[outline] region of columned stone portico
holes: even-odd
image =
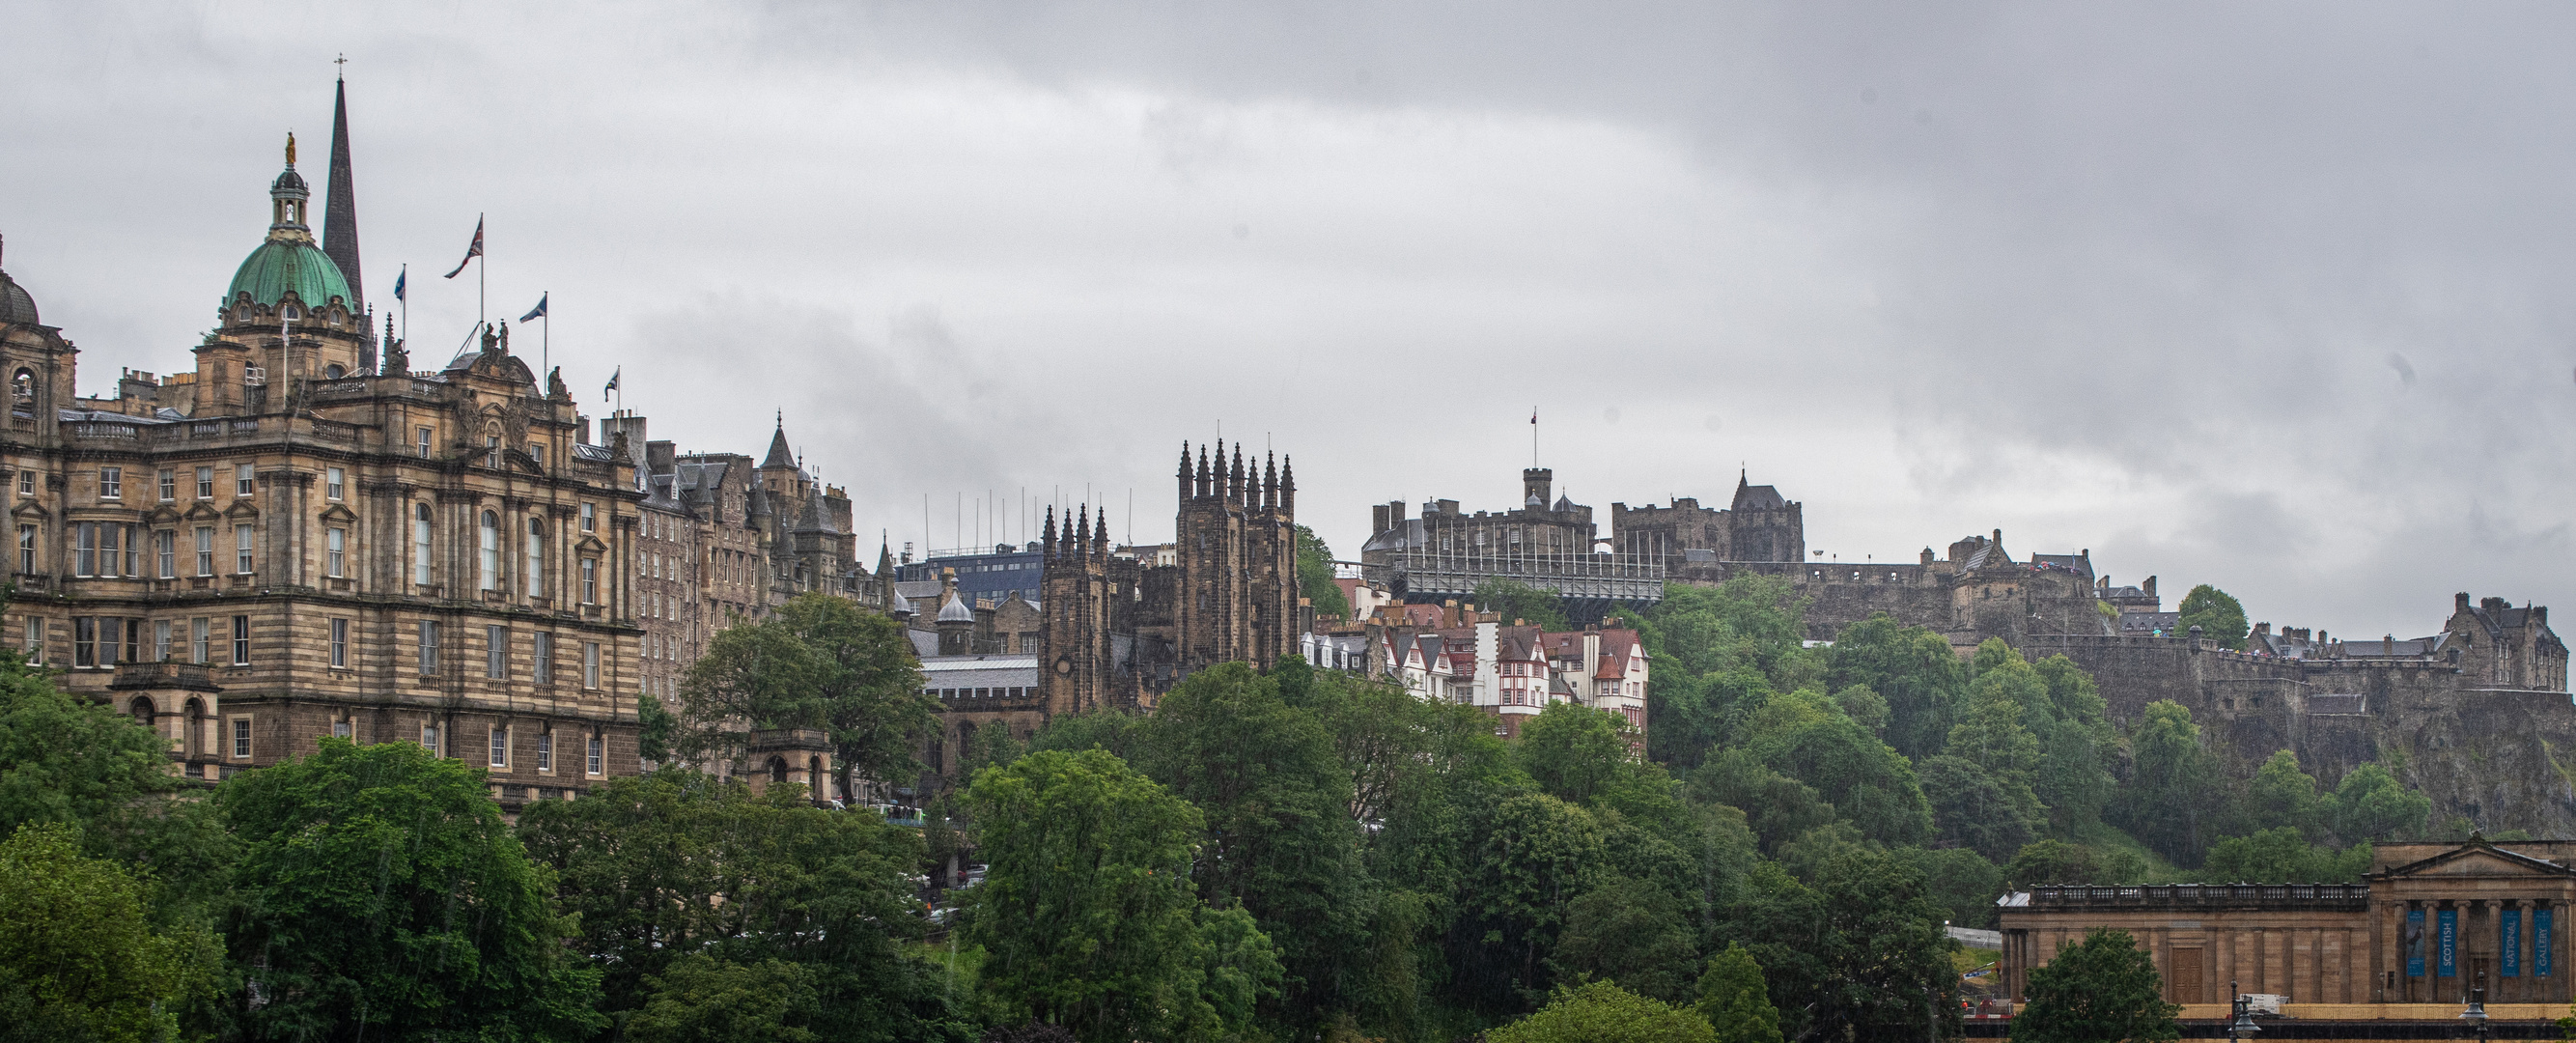
[[[2131,886],[2039,886],[2001,898],[2001,987],[2017,1005],[2026,994],[2029,972],[2095,928],[2125,929],[2152,955],[2171,1001],[2185,1005],[2185,1020],[2224,1019],[2229,1011],[2231,980],[2242,993],[2280,996],[2286,1021],[2320,1029],[2339,1021],[2373,1021],[2369,1038],[2415,1038],[2385,1035],[2391,1021],[2422,1021],[2450,1028],[2471,987],[2481,982],[2500,1030],[2508,1022],[2556,1019],[2569,1009],[2566,916],[2576,893],[2576,841],[2493,842],[2474,837],[2463,844],[2392,844],[2379,847],[2363,884],[2232,883]]]

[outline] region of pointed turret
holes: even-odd
[[[1196,495],[1200,497],[1211,495],[1211,473],[1207,446],[1203,443],[1200,448],[1196,480]]]
[[[1178,491],[1179,498],[1184,501],[1192,497],[1191,474],[1188,442],[1184,441],[1181,447],[1179,465],[1177,473]]]
[[[361,311],[364,303],[351,156],[346,108],[345,80],[341,80],[335,87],[335,107],[323,226],[322,249],[341,271],[350,291],[349,308]]]
[[[783,432],[783,410],[778,415],[776,428],[773,434],[773,438],[761,468],[787,468],[792,469],[796,467],[796,458]]]
[[[1228,488],[1228,499],[1239,504],[1245,501],[1247,478],[1243,460],[1241,444],[1238,442],[1233,455]]]
[[[1103,513],[1097,518],[1095,524],[1096,528],[1093,543],[1094,556],[1105,561],[1108,557],[1109,537],[1106,527],[1106,513],[1104,508]]]
[[[1296,488],[1293,475],[1293,457],[1283,457],[1282,479],[1280,499],[1280,510],[1283,515],[1294,518],[1294,496]]]
[[[1057,543],[1057,529],[1054,505],[1048,505],[1042,533],[1041,548],[1042,560],[1052,560],[1056,557]]]
[[[1087,556],[1087,541],[1083,538],[1089,527],[1088,507],[1085,503],[1081,507],[1075,524],[1067,534],[1067,542],[1072,549],[1068,556],[1076,560],[1081,560]]]
[[[1275,455],[1265,453],[1267,459],[1265,463],[1261,506],[1265,509],[1274,509],[1278,506],[1277,491],[1278,474]]]

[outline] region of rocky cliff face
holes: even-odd
[[[2434,663],[2264,659],[2202,646],[2186,638],[2040,636],[2016,642],[2032,659],[2062,653],[2095,675],[2115,723],[2125,729],[2151,701],[2170,700],[2190,708],[2212,749],[2223,754],[2233,775],[2248,778],[2275,750],[2293,749],[2304,767],[2328,788],[2361,763],[2377,762],[2431,799],[2434,827],[2461,817],[2490,833],[2521,828],[2536,837],[2576,837],[2576,706],[2566,692],[2480,688],[2458,667]]]

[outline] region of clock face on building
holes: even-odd
[[[1055,661],[1054,668],[1059,675],[1069,675],[1072,667],[1069,657],[1060,657]]]

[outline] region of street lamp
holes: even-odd
[[[2233,1006],[2233,1018],[2227,1029],[2228,1036],[2232,1039],[2243,1040],[2261,1032],[2261,1028],[2252,1021],[2250,1003],[2246,995],[2237,991],[2238,983],[2231,979],[2231,991],[2234,995]]]
[[[2478,984],[2471,989],[2466,1008],[2458,1017],[2474,1028],[2478,1039],[2485,1040],[2489,1038],[2490,1026],[2484,1006],[2484,975],[2482,971],[2476,980]]]

